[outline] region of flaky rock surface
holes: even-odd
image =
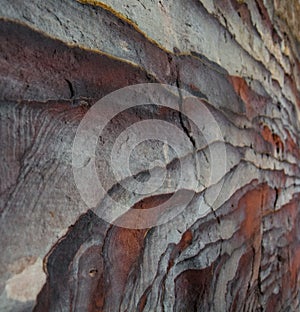
[[[299,104],[300,66],[298,1],[235,1],[178,0],[164,1],[132,0],[124,1],[54,0],[44,1],[0,0],[0,152],[1,156],[0,169],[0,311],[141,311],[300,311],[300,257]],[[163,83],[188,92],[199,99],[199,103],[210,111],[222,133],[222,140],[207,142],[199,128],[185,116],[181,92],[172,95],[180,110],[173,110],[156,104],[137,106],[120,113],[108,123],[96,148],[97,172],[110,196],[131,204],[132,209],[148,210],[167,201],[176,191],[176,182],[182,178],[187,184],[185,191],[194,194],[188,206],[169,222],[148,228],[127,228],[107,223],[94,209],[89,209],[78,192],[72,170],[72,145],[80,122],[98,100],[116,90],[139,83]],[[164,121],[179,129],[186,138],[187,148],[178,147],[179,156],[163,142],[148,141],[136,148],[131,163],[131,176],[127,176],[123,185],[130,187],[135,182],[148,180],[149,173],[160,174],[160,167],[149,169],[148,165],[155,159],[164,164],[169,180],[153,194],[138,196],[124,191],[114,176],[110,166],[112,147],[123,130],[140,121],[153,119]],[[219,158],[220,169],[212,182],[209,177],[213,164],[210,152],[219,149],[221,143],[226,147],[226,158]],[[134,219],[129,209],[119,220],[134,224],[142,221],[138,218]],[[107,199],[103,198],[97,209],[106,208]],[[184,193],[178,195],[178,206],[185,197]],[[180,176],[180,165],[183,169],[184,178]],[[153,215],[158,221],[162,215]]]

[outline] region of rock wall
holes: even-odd
[[[299,141],[300,74],[299,25],[299,5],[297,1],[253,0],[249,1],[163,0],[94,1],[84,0],[13,1],[1,0],[0,13],[0,141],[1,147],[0,182],[0,311],[149,311],[298,311],[300,307],[300,286]],[[88,142],[80,142],[74,162],[74,144],[85,119],[87,126],[99,117],[109,115],[120,100],[119,113],[107,121],[95,148],[95,169],[104,189],[102,193],[83,169],[89,165]],[[137,182],[154,186],[163,174],[163,183],[150,192],[138,192]],[[119,180],[111,167],[114,156],[121,165]],[[143,140],[138,144],[139,133],[134,126],[142,123]],[[125,156],[127,150],[132,151],[128,173]],[[127,205],[128,210],[119,212],[117,202]],[[119,151],[113,146],[120,139]],[[78,186],[81,176],[84,186]],[[143,84],[137,89],[129,86]]]

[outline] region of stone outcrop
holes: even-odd
[[[0,140],[1,144],[0,183],[0,311],[145,311],[298,311],[300,307],[300,257],[299,104],[300,66],[298,1],[242,1],[232,0],[218,1],[80,0],[16,1],[2,0],[0,8]],[[115,91],[138,84],[166,85],[152,96],[161,102],[142,102],[123,111],[107,122],[95,149],[96,169],[106,192],[96,206],[90,205],[78,189],[73,175],[74,157],[72,150],[78,127],[99,100],[106,96],[107,108],[103,106],[103,115],[107,114],[113,101],[109,102]],[[115,153],[122,164],[122,150],[115,152],[114,144],[124,131],[137,136],[132,125],[149,119],[158,130],[155,134],[160,140],[147,140],[131,149],[130,176],[123,167],[124,180],[119,181],[111,168],[111,153]],[[150,194],[130,192],[137,181],[145,183],[153,176],[156,180],[163,173],[168,178]],[[127,204],[132,208],[117,216],[113,222],[107,222],[106,211],[115,211],[108,198]],[[185,140],[175,148],[165,140],[176,128]],[[181,211],[169,219],[164,219],[165,211],[177,208]],[[201,110],[206,127],[199,127],[196,108]],[[195,100],[195,111],[187,100],[191,94]],[[175,102],[175,107],[166,106],[165,99]],[[166,210],[155,212],[157,205],[161,205]],[[126,148],[130,141],[123,141]]]

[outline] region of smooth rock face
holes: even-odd
[[[299,139],[300,71],[298,1],[195,1],[122,1],[108,0],[102,1],[14,1],[2,0],[0,8],[0,177],[0,311],[154,311],[300,311],[300,286]],[[93,160],[84,149],[77,155],[86,168],[95,160],[95,169],[106,193],[95,207],[89,207],[73,176],[72,149],[78,126],[102,97],[107,96],[95,118],[108,115],[116,103],[128,104],[128,93],[111,93],[122,88],[142,83],[152,83],[152,94],[135,92],[134,101],[149,99],[122,111],[107,122],[96,145]],[[115,216],[119,206],[112,199],[129,207],[111,223],[106,222],[109,216]],[[143,193],[146,187],[158,184],[163,176],[162,185],[149,193]],[[85,192],[98,192],[97,186],[87,181]],[[113,157],[121,170],[117,173],[112,166]],[[132,152],[128,161],[130,170],[125,166],[128,149]],[[154,83],[168,84],[172,87],[157,88]],[[134,146],[143,134],[147,138]],[[169,211],[179,211],[169,219]],[[147,227],[142,224],[160,224]],[[114,99],[111,94],[121,94]]]

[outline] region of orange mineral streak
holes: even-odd
[[[182,252],[184,250],[192,243],[193,238],[193,234],[191,230],[187,230],[182,236],[182,237],[178,245],[177,245],[179,250]]]
[[[284,144],[280,137],[272,131],[270,129],[268,126],[264,125],[262,130],[261,133],[264,139],[268,142],[272,144],[277,153],[283,153],[284,151]]]
[[[257,94],[248,86],[247,82],[243,78],[236,76],[228,76],[229,80],[238,96],[240,97],[245,104],[246,112],[246,116],[251,120],[258,115],[258,114],[262,107],[266,106],[266,100],[267,99],[262,96]]]
[[[192,243],[193,239],[193,234],[191,230],[189,229],[182,235],[181,239],[178,244],[176,244],[170,256],[168,268],[168,272],[172,266],[173,268],[174,263],[174,259],[178,256]]]
[[[167,201],[173,194],[161,194],[163,195],[153,196],[142,200],[136,204],[124,214],[115,221],[115,224],[118,225],[133,229],[137,227],[142,224],[143,225],[145,220],[143,219],[147,218],[148,224],[152,223],[153,224],[158,220],[162,212],[158,208],[156,211],[156,207],[158,207]]]
[[[266,184],[263,184],[245,194],[239,201],[238,206],[243,210],[245,214],[245,218],[243,223],[241,227],[242,234],[249,238],[253,237],[259,232],[263,216],[268,213],[270,204],[274,202],[275,191]]]
[[[148,287],[142,296],[139,301],[138,306],[137,308],[139,312],[143,312],[145,307],[147,303],[148,295],[151,289],[151,287]]]
[[[113,226],[110,231],[107,246],[108,256],[110,265],[107,274],[110,281],[109,293],[107,296],[110,305],[117,305],[115,306],[110,306],[113,311],[117,310],[118,304],[131,271],[138,262],[139,258],[144,246],[144,240],[146,239],[149,229],[131,229]],[[167,194],[150,197],[139,202],[132,207],[132,210],[139,209],[143,210],[153,208],[169,199],[171,195]],[[122,222],[129,223],[130,218],[130,224],[138,223],[143,216],[144,215],[137,216],[129,211],[119,218]],[[153,218],[157,218],[157,215],[153,214]]]

